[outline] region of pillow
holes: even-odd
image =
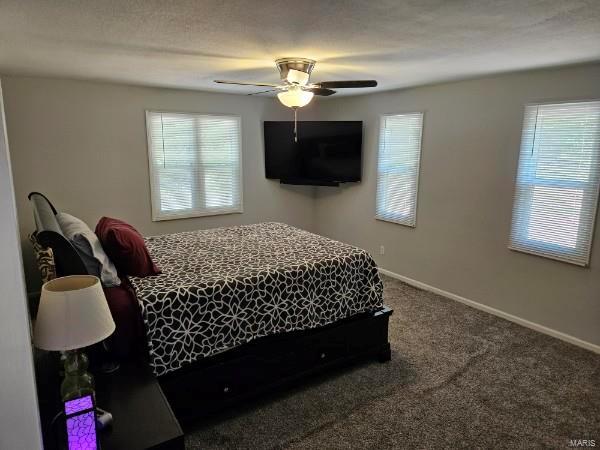
[[[95,230],[103,245],[121,274],[142,277],[157,275],[161,273],[160,269],[153,262],[147,249],[142,235],[132,226],[120,220],[106,217],[102,217],[98,223]]]
[[[35,234],[29,234],[29,239],[33,246],[34,251],[39,269],[41,274],[42,283],[46,283],[46,282],[56,278],[56,270],[52,248],[43,248],[38,242]]]
[[[101,279],[104,286],[110,287],[119,286],[121,282],[117,274],[117,270],[103,249],[99,239],[93,231],[81,220],[71,215],[61,212],[56,215],[57,220],[65,236],[73,245],[81,257],[84,264],[89,274],[94,275]]]
[[[120,360],[125,361],[129,358],[136,357],[144,347],[145,343],[145,330],[140,307],[133,289],[125,278],[120,286],[116,287],[104,288],[105,296],[115,324],[115,332],[108,338],[109,344],[109,351]]]

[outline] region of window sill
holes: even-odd
[[[168,221],[173,220],[193,218],[206,217],[223,215],[236,214],[243,214],[243,209],[241,206],[239,209],[231,210],[232,209],[222,210],[217,210],[202,212],[194,212],[177,214],[152,216],[152,221],[155,222]]]
[[[411,222],[405,219],[399,219],[401,218],[396,219],[392,218],[386,218],[379,216],[375,216],[375,219],[380,221],[392,223],[399,225],[402,225],[411,228],[416,228],[416,223],[415,221]]]
[[[575,261],[566,256],[564,257],[555,254],[551,254],[538,251],[525,247],[509,245],[509,250],[525,254],[543,258],[565,263],[585,268],[589,268],[589,255],[588,258],[588,262],[583,262]]]

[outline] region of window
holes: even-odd
[[[414,227],[416,222],[416,211],[423,117],[423,113],[412,113],[408,114],[382,116],[380,126],[379,151],[377,173],[376,213],[376,218]]]
[[[588,264],[598,197],[599,180],[600,132],[600,101],[571,103],[532,105],[526,107],[525,113],[515,194],[510,242],[509,248],[584,266]]]
[[[181,218],[242,212],[241,156],[240,117],[175,113],[155,112],[147,111],[147,117],[149,164],[151,181],[152,217],[154,221]]]

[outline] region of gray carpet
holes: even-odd
[[[186,449],[235,448],[311,448],[315,449],[477,447],[482,448],[567,447],[570,439],[596,439],[596,446],[600,446],[600,356],[434,294],[419,290],[385,277],[385,303],[395,310],[390,326],[392,361],[384,364],[369,362],[319,377],[297,388],[221,415],[186,431]]]

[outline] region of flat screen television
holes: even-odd
[[[307,185],[335,185],[346,182],[357,182],[361,180],[362,153],[362,121],[299,121],[297,128],[297,143],[294,139],[294,121],[264,121],[265,162],[266,178],[279,179],[281,183]]]

